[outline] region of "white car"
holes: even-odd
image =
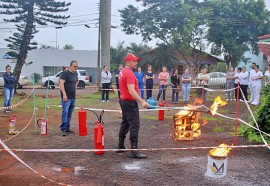
[[[209,86],[217,86],[221,88],[222,89],[226,88],[225,87],[226,81],[226,74],[222,72],[211,72],[213,73],[209,73],[210,77],[209,82]]]
[[[50,88],[54,89],[56,87],[54,86],[59,86],[59,81],[61,74],[64,71],[61,71],[59,72],[53,76],[49,76],[42,78],[41,85],[45,87],[47,87],[49,85]],[[78,77],[79,83],[78,81],[78,86],[76,87],[81,88],[85,88],[85,86],[90,84],[89,81],[89,77],[88,73],[84,70],[77,70]]]
[[[28,77],[23,75],[20,75],[20,77],[19,81],[17,85],[17,88],[20,89],[24,86],[28,84]],[[4,83],[3,74],[7,71],[0,71],[0,87],[4,87]]]

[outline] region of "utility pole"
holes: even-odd
[[[100,0],[100,30],[101,48],[101,66],[102,68],[105,64],[110,70],[110,44],[111,26],[111,0]]]

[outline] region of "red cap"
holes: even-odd
[[[141,58],[136,57],[134,54],[128,54],[125,58],[125,62],[132,61],[139,61]]]

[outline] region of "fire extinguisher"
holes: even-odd
[[[47,119],[45,118],[41,118],[43,119],[39,119],[37,120],[37,124],[41,129],[41,133],[39,134],[43,135],[43,136],[48,134],[48,130]],[[40,120],[40,124],[39,122]]]
[[[160,120],[164,120],[164,110],[159,110],[158,113],[158,119]],[[164,102],[162,101],[160,101],[158,106],[160,107],[164,107]]]
[[[95,122],[94,133],[94,149],[99,151],[95,151],[95,154],[100,155],[104,154],[104,126],[103,128],[104,123],[102,119],[103,113],[104,115],[104,110],[103,110],[98,117],[97,113],[91,110],[88,110],[94,113],[97,117],[97,121]]]
[[[159,110],[158,115],[158,119],[160,120],[164,120],[164,110]],[[159,102],[159,107],[168,107],[169,106],[167,101],[165,100]]]
[[[19,132],[14,130],[16,130],[16,116],[15,115],[11,115],[13,116],[9,117],[9,134],[13,135],[18,133]]]
[[[82,136],[87,136],[87,121],[86,123],[87,119],[87,115],[85,110],[81,109],[78,111],[79,127],[79,135]]]

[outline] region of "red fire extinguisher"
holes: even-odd
[[[158,119],[160,120],[164,120],[164,110],[159,110],[158,115]],[[165,100],[159,102],[159,107],[168,107],[168,102]]]
[[[88,110],[94,113],[97,117],[97,121],[95,122],[94,133],[94,149],[99,151],[95,151],[95,154],[100,155],[104,154],[104,128],[102,124],[104,124],[102,118],[102,117],[104,113],[104,109],[101,113],[99,117],[97,114],[97,113],[91,110]]]
[[[94,149],[98,149],[101,151],[95,151],[95,154],[100,155],[104,154],[104,151],[101,149],[104,149],[104,128],[100,122],[101,121],[97,121],[95,124],[94,131]]]
[[[85,110],[81,109],[78,111],[79,127],[79,135],[82,136],[87,136],[87,115]]]
[[[158,119],[160,120],[164,120],[164,110],[159,110],[158,113]],[[160,101],[158,106],[160,107],[164,107],[164,105],[163,101]]]
[[[47,119],[46,118],[42,118],[42,119],[37,120],[37,124],[41,129],[41,133],[39,134],[43,135],[43,136],[48,134],[48,130]],[[39,122],[40,120],[40,124]]]

